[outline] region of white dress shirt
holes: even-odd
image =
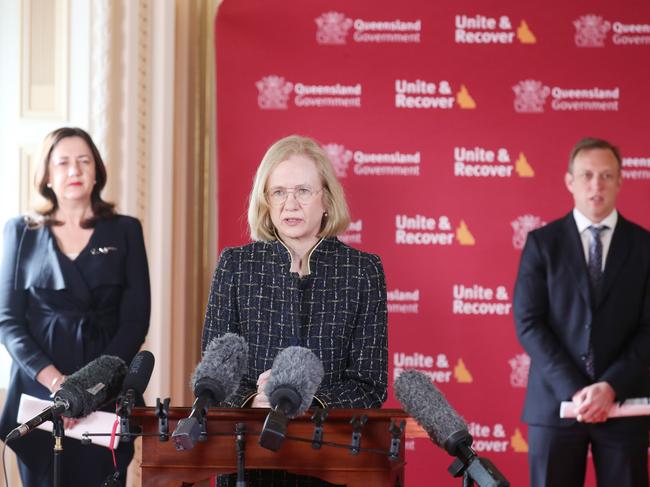
[[[589,255],[589,245],[592,238],[592,235],[588,228],[590,226],[598,227],[607,225],[608,229],[601,232],[600,236],[602,244],[602,270],[604,271],[609,248],[618,218],[618,214],[615,208],[607,217],[597,224],[591,221],[576,208],[573,211],[573,216],[580,234],[581,239],[586,262],[588,263]]]

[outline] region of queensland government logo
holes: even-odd
[[[599,87],[595,86],[585,87],[565,87],[555,86],[551,88],[538,80],[526,79],[512,87],[515,94],[514,105],[515,111],[519,113],[540,113],[544,112],[546,100],[550,94],[552,99],[550,104],[552,111],[618,111],[621,94],[619,87]]]
[[[320,108],[326,107],[347,108],[361,108],[362,85],[358,83],[353,85],[347,85],[339,83],[331,84],[310,84],[287,81],[284,77],[276,75],[268,75],[256,82],[256,86],[258,90],[258,105],[261,110],[285,110],[289,108],[291,95],[293,93],[293,105],[303,108],[307,107]]]
[[[363,150],[348,150],[342,144],[330,143],[322,146],[335,170],[337,177],[342,178],[347,177],[350,163],[354,161],[353,174],[360,176],[419,176],[421,157],[420,151],[408,152],[399,151],[385,152],[379,152]]]
[[[258,104],[259,108],[272,110],[277,109],[288,109],[289,94],[293,91],[293,83],[287,81],[282,76],[271,75],[263,78],[255,83],[258,90]]]
[[[596,48],[605,47],[610,30],[612,31],[611,42],[615,45],[650,45],[650,24],[644,23],[629,23],[617,21],[611,22],[596,14],[588,14],[582,16],[574,21],[573,24],[576,30],[574,38],[577,47],[592,48]]]
[[[315,19],[317,26],[316,39],[319,44],[332,45],[338,45],[345,44],[350,28],[353,24],[353,20],[338,12],[331,11],[323,14]]]
[[[573,23],[576,30],[575,37],[575,44],[579,47],[604,47],[607,34],[611,27],[611,23],[605,20],[600,16],[591,14],[589,15],[585,15],[574,21]]]
[[[392,19],[388,20],[369,20],[358,18],[354,20],[339,12],[331,11],[322,14],[314,20],[317,26],[316,37],[317,43],[323,45],[342,45],[347,43],[348,36],[351,28],[354,27],[352,38],[355,43],[419,43],[421,39],[422,23],[421,19],[411,20]]]
[[[471,16],[463,14],[455,16],[455,34],[454,39],[456,44],[513,44],[515,37],[523,44],[534,44],[538,41],[529,26],[523,18],[516,30],[513,28],[513,24],[508,16],[500,16],[499,18],[482,15],[477,15]]]
[[[537,80],[527,79],[520,82],[512,88],[515,94],[514,107],[515,111],[519,113],[540,113],[544,112],[544,107],[546,100],[550,93],[550,88]]]
[[[347,176],[348,165],[352,159],[352,151],[346,149],[342,144],[330,143],[322,146],[334,168],[337,177],[342,178]]]
[[[516,219],[511,222],[513,233],[512,242],[515,249],[519,250],[523,249],[527,236],[529,232],[545,225],[546,224],[541,217],[529,214],[525,214],[516,218]]]

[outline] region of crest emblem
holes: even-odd
[[[353,24],[352,19],[348,18],[343,14],[338,12],[330,11],[316,18],[315,22],[317,26],[316,39],[319,44],[328,45],[338,45],[345,44],[348,33]]]
[[[574,21],[573,23],[576,29],[575,40],[576,47],[604,47],[606,36],[611,27],[611,23],[605,20],[600,16],[590,14],[592,15],[585,15]]]
[[[551,90],[548,86],[543,85],[541,81],[528,79],[521,81],[512,88],[515,93],[514,108],[516,112],[523,113],[540,113],[544,111],[544,106],[546,99],[549,95]]]
[[[511,367],[510,382],[512,387],[520,388],[524,388],[527,386],[529,367],[530,369],[530,358],[527,354],[523,353],[517,355],[508,361]]]
[[[529,214],[520,216],[515,220],[511,222],[511,224],[513,231],[512,243],[514,248],[519,250],[523,249],[526,239],[528,233],[537,228],[544,226],[545,222],[540,217]]]
[[[274,75],[269,75],[256,82],[256,86],[258,90],[258,106],[262,109],[287,109],[289,95],[293,89],[293,83],[287,81],[282,77]]]
[[[328,156],[329,159],[333,166],[337,177],[342,178],[347,176],[348,165],[352,159],[352,151],[346,149],[343,145],[331,143],[323,146],[323,148]]]

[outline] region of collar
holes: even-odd
[[[618,213],[616,209],[615,209],[605,218],[600,222],[596,224],[590,220],[575,207],[573,210],[573,216],[577,226],[579,233],[581,234],[590,226],[606,226],[610,229],[614,229],[618,220]]]
[[[302,263],[302,268],[304,276],[311,274],[311,259],[314,252],[321,244],[325,239],[324,237],[319,239],[316,244],[308,251]],[[285,250],[287,254],[290,266],[291,260],[291,252],[289,248],[276,234],[277,240],[276,240]]]

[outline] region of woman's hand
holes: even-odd
[[[268,399],[264,391],[266,385],[271,376],[271,369],[265,371],[258,377],[257,382],[257,394],[252,402],[251,407],[256,408],[269,408],[271,407]]]
[[[53,365],[48,365],[37,374],[36,380],[50,391],[52,398],[56,394],[65,380],[65,376]],[[69,429],[76,425],[80,420],[78,419],[63,417],[64,429]]]

